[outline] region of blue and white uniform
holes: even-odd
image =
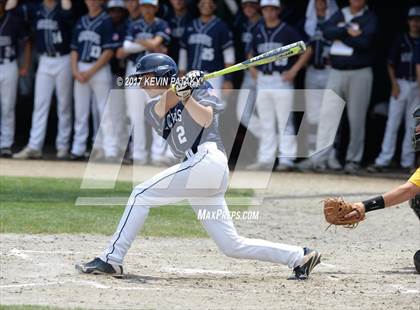
[[[66,154],[69,150],[72,126],[72,78],[70,54],[71,30],[74,21],[72,15],[71,10],[64,10],[58,2],[51,10],[42,3],[28,7],[28,17],[34,33],[36,45],[36,50],[40,58],[35,80],[35,91],[34,108],[32,116],[32,124],[28,146],[31,150],[42,151],[46,133],[49,112],[53,93],[56,92],[57,100],[57,105],[58,127],[56,141],[56,149]]]
[[[243,80],[241,86],[241,90],[238,96],[236,110],[238,119],[254,136],[258,137],[261,133],[261,129],[258,117],[254,111],[255,109],[255,102],[257,94],[256,85],[256,81],[253,79],[249,70],[245,70],[243,73]],[[237,16],[234,25],[235,32],[236,52],[237,62],[241,62],[247,59],[247,56],[250,51],[254,31],[261,22],[261,20],[254,23],[245,18],[242,14]]]
[[[137,87],[126,89],[125,95],[128,114],[130,120],[132,137],[131,149],[133,160],[138,163],[146,163],[148,159],[147,142],[147,134],[146,123],[144,117],[144,108],[149,98],[145,91]],[[148,24],[142,17],[136,20],[131,22],[126,35],[125,40],[132,42],[139,40],[148,40],[158,36],[163,39],[163,44],[166,48],[171,39],[170,35],[171,31],[166,21],[156,17],[152,24]],[[166,145],[161,137],[153,133],[152,138],[151,152],[150,153],[151,161],[156,163],[165,161]],[[135,65],[137,60],[150,51],[144,50],[145,51],[131,54],[128,58],[126,73],[127,76],[135,73],[136,69]]]
[[[374,162],[379,166],[387,166],[390,164],[395,152],[399,128],[403,119],[405,120],[405,132],[404,136],[400,163],[402,167],[408,168],[414,166],[415,156],[411,144],[411,135],[412,129],[415,125],[412,116],[412,114],[416,106],[420,105],[419,96],[419,89],[417,81],[416,70],[415,49],[420,47],[420,39],[411,38],[409,34],[405,33],[398,36],[389,52],[388,63],[394,66],[398,85],[400,90],[399,98],[390,97],[387,123],[383,142],[381,152]]]
[[[99,257],[105,262],[121,265],[128,250],[146,220],[150,208],[187,200],[200,219],[206,231],[225,255],[237,258],[258,260],[284,264],[292,268],[300,264],[303,257],[303,251],[300,247],[243,237],[238,234],[230,217],[226,216],[215,219],[209,218],[207,214],[229,214],[224,196],[228,185],[229,172],[226,157],[218,130],[217,115],[223,105],[213,94],[208,82],[199,89],[192,95],[199,104],[212,107],[214,112],[212,124],[207,128],[203,128],[195,122],[180,102],[161,119],[154,111],[156,100],[149,102],[145,111],[147,120],[152,124],[156,131],[164,137],[178,158],[186,158],[183,162],[173,166],[161,172],[147,181],[135,187],[131,195],[117,229],[108,246]]]
[[[24,26],[24,21],[18,16],[10,12],[6,12],[4,16],[0,18],[0,93],[1,113],[0,136],[0,148],[10,148],[14,142],[15,126],[15,112],[16,96],[18,84],[18,67],[16,59],[18,55],[18,48],[20,41],[28,39],[28,34]]]
[[[169,46],[169,51],[168,55],[177,63],[179,58],[180,41],[182,40],[186,27],[192,20],[191,16],[188,11],[185,15],[181,16],[177,16],[174,14],[170,14],[166,19],[168,23],[171,30],[171,42]]]
[[[112,126],[109,115],[105,111],[108,95],[111,85],[111,74],[110,65],[106,64],[95,73],[86,83],[82,83],[76,80],[74,86],[75,108],[75,119],[73,145],[71,151],[73,155],[81,156],[85,153],[86,149],[87,138],[89,133],[89,121],[91,98],[93,103],[97,105],[97,109],[101,120],[100,134],[103,138],[103,142],[96,139],[94,148],[98,144],[102,147],[106,157],[115,157],[118,151],[116,140],[112,132]],[[89,70],[100,57],[105,50],[113,50],[118,47],[120,43],[115,35],[114,27],[110,18],[106,12],[102,12],[93,18],[88,15],[81,17],[74,28],[71,49],[78,54],[78,71],[83,72]]]
[[[182,39],[180,52],[179,67],[181,71],[201,70],[205,72],[211,72],[223,69],[226,63],[234,63],[234,59],[226,59],[225,51],[230,50],[234,53],[233,48],[233,35],[226,23],[214,15],[207,23],[203,23],[200,18],[195,19],[190,23],[187,26]],[[224,77],[221,77],[212,79],[211,84],[219,95],[222,86]]]
[[[293,57],[256,67],[258,72],[257,81],[257,90],[258,92],[256,104],[261,126],[261,129],[264,134],[260,135],[260,140],[258,152],[258,163],[264,165],[273,165],[277,155],[281,164],[287,166],[292,166],[297,153],[296,137],[291,135],[284,134],[289,115],[292,109],[293,103],[293,83],[283,80],[282,73],[290,69],[298,58]],[[255,29],[251,46],[252,54],[256,55],[302,40],[302,36],[294,29],[284,22],[273,28],[268,28],[263,21]],[[275,134],[277,130],[279,134]]]

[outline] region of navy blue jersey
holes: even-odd
[[[167,22],[160,18],[156,18],[152,24],[149,24],[142,18],[132,22],[127,32],[125,39],[133,42],[137,40],[145,40],[152,39],[157,36],[162,37],[164,45],[168,45],[170,41],[170,35],[171,31]],[[134,54],[130,54],[129,59],[135,62],[139,58],[145,55],[146,51]]]
[[[416,44],[418,45],[415,45],[414,58],[415,63],[416,65],[420,65],[420,44]]]
[[[253,32],[254,32],[258,24],[260,23],[262,19],[254,23],[253,23],[242,14],[238,14],[235,19],[234,26],[234,30],[236,46],[235,45],[236,54],[236,58],[238,62],[242,62],[248,58],[247,55],[251,50],[251,45],[253,36]]]
[[[277,48],[303,40],[302,36],[293,28],[282,21],[277,27],[271,28],[266,27],[265,23],[261,22],[255,29],[251,45],[253,56],[258,55],[271,50]],[[279,72],[281,73],[291,68],[296,60],[296,57],[279,60],[265,65],[257,66],[256,69],[266,74],[270,74],[274,72]]]
[[[395,66],[396,76],[397,78],[404,79],[412,81],[416,81],[416,67],[415,52],[416,46],[420,45],[420,40],[411,38],[408,34],[401,34],[395,41],[390,51],[388,59],[388,63]]]
[[[28,37],[28,33],[24,26],[24,21],[17,15],[10,12],[6,12],[6,13],[0,20],[0,65],[6,62],[10,62],[15,60],[17,56],[18,46],[20,41]]]
[[[176,63],[178,63],[179,52],[180,46],[180,41],[184,34],[186,27],[192,20],[192,18],[188,12],[182,16],[177,16],[174,14],[168,14],[167,20],[171,31],[171,43],[169,47],[169,55],[173,58]]]
[[[114,37],[117,43],[118,48],[122,46],[125,35],[127,30],[128,22],[129,21],[125,20],[120,23],[116,24],[114,24]],[[111,72],[115,75],[120,76],[124,76],[125,73],[126,61],[125,59],[119,59],[114,55],[110,62],[111,70]]]
[[[109,49],[114,49],[118,47],[120,43],[115,33],[114,27],[111,19],[106,12],[101,12],[97,17],[92,18],[88,15],[82,16],[75,26],[71,45],[71,49],[77,51],[79,55],[79,61],[86,62],[96,62],[104,50]]]
[[[315,34],[309,38],[309,44],[313,50],[313,55],[311,60],[311,64],[318,69],[324,69],[326,65],[328,65],[330,61],[329,53],[332,42],[325,39],[322,30],[322,26],[325,22],[325,19],[318,17],[317,25],[315,30]]]
[[[193,97],[196,101],[205,106],[209,106],[213,107],[213,120],[211,125],[207,129],[201,126],[193,120],[188,111],[184,109],[184,105],[180,102],[174,107],[168,111],[164,118],[160,118],[155,112],[154,107],[160,98],[154,98],[146,105],[145,112],[145,117],[147,121],[156,131],[156,132],[166,140],[175,156],[181,159],[185,158],[186,152],[190,150],[196,153],[198,145],[207,142],[215,142],[220,150],[224,152],[223,144],[219,133],[218,124],[218,117],[215,115],[223,110],[223,105],[217,97],[213,94],[213,90],[210,84],[207,82],[198,89],[193,92]]]
[[[227,25],[218,17],[213,17],[210,21],[204,24],[200,18],[195,19],[187,26],[182,40],[181,41],[181,47],[187,50],[188,59],[187,70],[201,70],[206,72],[210,72],[223,69],[225,66],[223,55],[223,51],[228,48],[233,47],[233,36]]]
[[[32,25],[35,37],[36,46],[38,53],[54,56],[58,53],[58,54],[62,55],[70,53],[71,34],[73,22],[71,10],[66,10],[62,9],[61,4],[57,4],[51,11],[42,3],[28,6],[28,15]]]

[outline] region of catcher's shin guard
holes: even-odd
[[[411,208],[412,208],[414,212],[420,220],[420,195],[416,195],[413,199],[411,199],[409,203]]]

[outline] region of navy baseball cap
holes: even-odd
[[[420,6],[418,6],[410,8],[408,15],[409,18],[414,17],[420,17]]]

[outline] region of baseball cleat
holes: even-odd
[[[293,269],[294,274],[290,277],[289,276],[288,280],[304,280],[308,279],[309,276],[312,271],[315,267],[317,265],[321,262],[321,255],[316,251],[305,247],[304,252],[303,263]]]
[[[98,275],[96,274],[110,275],[114,277],[122,277],[123,275],[123,267],[120,265],[118,265],[107,263],[103,261],[99,258],[95,258],[95,259],[87,263],[83,264],[76,264],[75,267],[80,273],[91,274],[93,274]]]

